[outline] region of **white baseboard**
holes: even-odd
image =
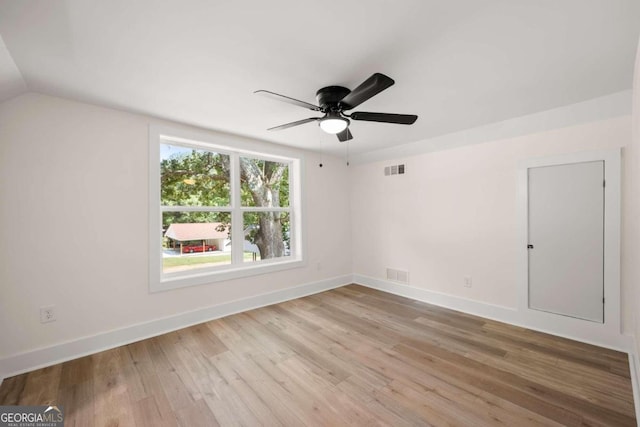
[[[355,283],[368,287],[401,296],[435,305],[502,322],[513,324],[516,320],[517,310],[509,307],[490,304],[441,293],[381,279],[374,278],[362,275],[354,274],[353,279]]]
[[[629,352],[629,356],[630,374],[632,384],[634,400],[634,404],[637,422],[640,427],[640,356],[637,352],[638,348],[636,344],[633,351]],[[634,338],[634,342],[635,340],[638,338]]]
[[[352,275],[345,275],[250,297],[197,310],[134,325],[123,328],[30,351],[0,359],[0,383],[5,378],[110,349],[222,317],[310,295],[343,286],[352,283]]]
[[[559,316],[564,323],[545,320],[541,320],[538,313],[521,313],[518,309],[481,302],[412,286],[366,276],[355,274],[353,276],[354,283],[435,305],[502,322],[594,345],[628,353],[632,352],[633,345],[631,336],[620,334],[613,336],[607,331],[598,327],[599,324]]]

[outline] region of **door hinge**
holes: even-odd
[[[606,187],[606,180],[603,180],[603,187],[607,188]]]
[[[602,299],[603,305],[605,302],[605,298]]]

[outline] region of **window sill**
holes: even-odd
[[[294,259],[292,260],[260,263],[256,265],[225,268],[224,270],[195,272],[192,274],[180,274],[179,276],[167,277],[162,277],[157,280],[152,280],[150,284],[150,292],[153,293],[193,286],[225,281],[280,271],[303,267],[307,264],[302,259]]]

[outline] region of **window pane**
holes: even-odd
[[[257,207],[289,207],[289,164],[244,157],[240,157],[241,179],[241,192],[242,206]]]
[[[230,206],[230,187],[229,156],[206,150],[166,144],[161,144],[160,151],[161,191],[161,205],[166,206]]]
[[[288,212],[244,212],[244,227],[245,239],[243,243],[244,247],[244,261],[249,262],[267,259],[284,257],[290,255],[290,225]]]
[[[163,217],[163,272],[168,273],[222,265],[231,264],[231,242],[230,238],[231,222],[231,214],[227,212],[164,212]]]

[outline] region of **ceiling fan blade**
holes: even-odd
[[[281,130],[285,129],[304,124],[315,121],[317,121],[321,118],[306,118],[308,119],[304,119],[289,123],[281,125],[267,129],[267,130],[271,131],[276,130]]]
[[[418,117],[417,115],[398,114],[384,113],[360,112],[354,112],[348,117],[354,120],[368,121],[388,123],[402,124],[409,125],[415,123]]]
[[[258,94],[266,96],[273,99],[285,102],[305,108],[315,111],[319,111],[322,110],[318,106],[299,100],[283,95],[273,92],[265,90],[258,90],[253,93]]]
[[[340,142],[344,142],[353,139],[353,137],[348,127],[346,129],[341,132],[336,134]]]
[[[347,95],[340,101],[340,103],[345,111],[354,108],[374,96],[391,86],[395,83],[394,80],[387,76],[380,73],[375,73]]]

